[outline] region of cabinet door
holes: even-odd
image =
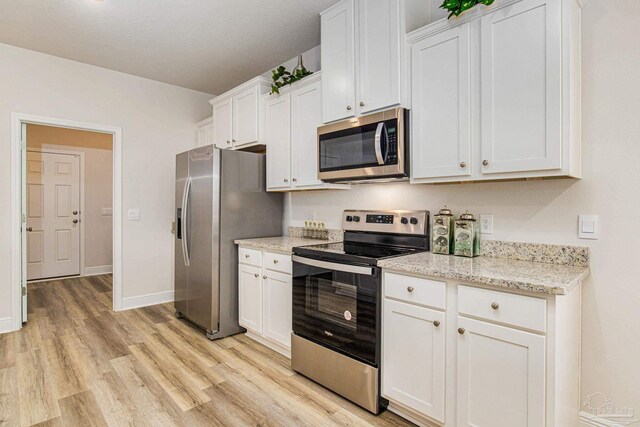
[[[213,137],[213,144],[218,148],[232,148],[232,109],[232,99],[230,98],[213,105],[213,118],[214,122]]]
[[[199,127],[197,130],[197,138],[196,147],[202,147],[207,145],[207,127],[203,126],[204,127]]]
[[[358,93],[357,106],[358,112],[362,114],[399,104],[401,99],[401,51],[404,47],[404,34],[401,34],[401,21],[405,18],[400,16],[400,0],[360,0],[358,4],[358,79]]]
[[[233,97],[233,142],[234,146],[241,146],[247,144],[253,143],[258,141],[258,122],[259,118],[258,103],[258,88],[251,88]]]
[[[545,337],[534,334],[467,318],[458,317],[458,325],[462,334],[458,334],[457,390],[458,426],[481,427],[506,427],[519,426],[537,427],[545,425]]]
[[[322,82],[322,112],[324,122],[330,122],[349,117],[353,117],[355,113],[355,88],[354,84],[355,76],[354,41],[354,0],[343,0],[321,15],[321,56],[323,77]]]
[[[317,128],[322,124],[321,113],[321,81],[295,91],[291,95],[291,144],[292,166],[292,184],[296,187],[315,186],[323,184],[318,178],[318,145]]]
[[[412,177],[416,179],[444,177],[467,176],[471,174],[470,154],[471,150],[471,134],[470,123],[471,117],[470,82],[470,47],[469,24],[464,24],[422,40],[412,45],[411,51],[412,63],[412,164]]]
[[[265,103],[265,135],[264,139],[267,147],[267,189],[271,190],[276,189],[285,189],[290,187],[291,182],[291,156],[290,152],[291,148],[291,97],[289,93],[272,99],[268,99]]]
[[[239,264],[238,271],[239,301],[239,324],[242,326],[259,334],[262,334],[262,301],[263,297],[262,290],[262,281],[261,268],[242,264]]]
[[[292,317],[292,282],[291,275],[266,270],[264,278],[264,311],[265,315],[264,336],[277,342],[288,348],[291,348]]]
[[[561,169],[562,141],[561,124],[561,1],[526,0],[501,9],[481,19],[481,34],[482,148],[482,172],[486,174],[525,171]]]
[[[444,423],[445,394],[445,313],[413,305],[386,299],[384,302],[383,335],[382,394],[387,398],[405,405],[412,409]]]

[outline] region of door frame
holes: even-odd
[[[25,149],[27,153],[29,152],[46,153],[78,156],[80,169],[79,172],[79,210],[81,214],[80,216],[79,255],[79,276],[85,276],[85,228],[83,218],[85,210],[85,153],[81,151],[67,150],[60,148],[29,148],[28,145]]]
[[[120,311],[122,307],[122,136],[122,128],[113,126],[12,112],[11,117],[11,238],[12,245],[11,258],[12,269],[11,276],[12,305],[11,318],[12,330],[19,330],[22,326],[22,293],[23,279],[22,275],[23,255],[26,249],[23,245],[22,238],[25,226],[22,220],[23,206],[23,173],[26,163],[26,146],[22,142],[22,124],[29,124],[44,125],[110,134],[113,138],[112,152],[113,158],[113,311]]]

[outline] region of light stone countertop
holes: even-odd
[[[287,254],[292,254],[294,247],[320,244],[333,243],[333,241],[306,238],[289,236],[280,236],[278,237],[273,237],[249,239],[243,239],[235,240],[235,243],[242,247],[254,249],[272,251]]]
[[[520,290],[529,292],[556,295],[564,295],[579,286],[588,275],[590,271],[588,267],[581,266],[561,265],[504,258],[495,258],[482,256],[474,258],[466,258],[449,255],[441,255],[424,252],[421,253],[397,257],[379,261],[377,265],[388,271],[417,274],[475,283],[482,285]]]

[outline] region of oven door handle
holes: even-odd
[[[375,148],[374,146],[376,158],[379,165],[384,165],[386,160],[382,152],[382,134],[385,129],[385,123],[383,122],[378,123],[375,135]]]
[[[374,269],[370,267],[357,266],[311,259],[293,255],[292,257],[292,261],[307,265],[312,266],[338,271],[351,273],[365,275],[374,275]]]

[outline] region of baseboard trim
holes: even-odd
[[[261,336],[249,330],[245,334],[246,336],[259,343],[277,352],[290,359],[291,357],[291,350],[288,348],[267,338]]]
[[[4,333],[11,332],[14,330],[13,326],[13,322],[11,317],[6,317],[4,318],[0,318],[0,333]]]
[[[610,420],[603,418],[595,416],[593,414],[583,411],[581,411],[579,415],[579,427],[618,427],[626,425],[629,425],[629,422],[622,422],[626,420],[621,419],[617,421]],[[635,419],[630,422],[635,423]]]
[[[441,427],[443,424],[424,418],[424,416],[420,415],[409,409],[404,407],[403,405],[392,402],[389,401],[388,410],[413,423],[420,427]]]
[[[84,276],[92,276],[96,275],[109,274],[113,273],[113,269],[112,265],[106,265],[102,266],[86,267],[84,269]]]
[[[143,307],[166,303],[174,301],[174,291],[166,291],[157,293],[145,295],[131,297],[127,297],[122,299],[121,310],[126,310]]]

